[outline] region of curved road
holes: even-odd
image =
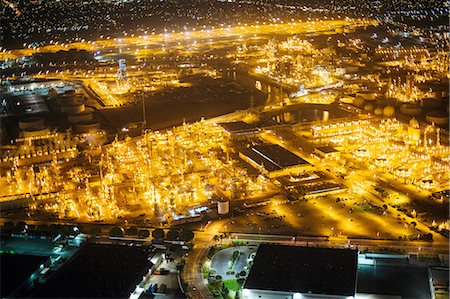
[[[196,232],[195,237],[193,241],[194,246],[188,258],[182,274],[184,279],[188,286],[185,293],[188,298],[201,299],[210,299],[214,298],[210,292],[206,285],[207,281],[203,278],[202,269],[202,262],[206,257],[209,250],[213,242],[213,235],[208,233]]]

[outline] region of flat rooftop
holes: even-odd
[[[262,244],[259,247],[250,272],[244,286],[247,289],[267,290],[276,291],[322,294],[341,296],[354,296],[356,291],[357,255],[357,250],[346,249],[324,248],[277,245]]]
[[[364,293],[391,296],[398,296],[402,298],[417,299],[432,299],[428,278],[428,271],[426,267],[420,267],[413,265],[408,261],[383,261],[383,259],[377,259],[376,265],[368,265],[360,264],[358,272],[357,287],[358,293]],[[445,278],[448,280],[448,276]]]
[[[267,145],[265,144],[263,145],[259,145],[252,147],[252,150],[266,160],[280,168],[280,169],[300,165],[307,165],[311,164],[288,150],[276,144],[271,144]]]
[[[152,265],[148,258],[150,251],[144,247],[136,247],[108,244],[86,244],[83,248],[42,286],[33,294],[32,298],[128,298],[132,291]]]
[[[245,131],[252,130],[252,131],[258,129],[254,126],[246,123],[242,121],[235,121],[237,122],[221,123],[220,122],[220,126],[221,126],[228,132],[232,133]]]

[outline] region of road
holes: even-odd
[[[188,285],[186,292],[187,297],[190,298],[200,299],[207,298],[213,298],[206,285],[206,280],[203,278],[202,269],[203,262],[206,257],[210,247],[211,247],[212,243],[213,234],[200,232],[195,233],[195,238],[193,242],[194,246],[191,253],[190,253],[183,271],[183,276],[184,280]],[[194,291],[193,286],[196,286]]]
[[[230,238],[252,243],[273,243],[286,245],[307,246],[336,247],[346,247],[357,248],[361,250],[367,249],[375,252],[385,248],[396,249],[406,252],[408,254],[448,254],[448,244],[445,242],[408,241],[394,240],[383,240],[363,239],[331,237],[327,239],[323,237],[290,236],[268,235],[264,235],[233,233]]]

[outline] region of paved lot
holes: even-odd
[[[372,206],[363,197],[346,193],[342,193],[295,203],[279,204],[273,203],[265,206],[248,209],[242,214],[234,214],[234,218],[215,221],[212,225],[219,231],[256,233],[278,234],[308,236],[346,236],[356,238],[360,237],[378,239],[397,239],[401,236],[407,236],[420,233],[409,223],[402,219],[397,219],[395,215],[383,214],[383,209]]]
[[[215,254],[212,260],[211,267],[216,270],[216,275],[221,275],[223,280],[235,279],[236,278],[235,274],[227,274],[228,271],[234,271],[236,274],[243,270],[248,273],[248,270],[244,268],[247,266],[247,261],[251,253],[255,252],[257,248],[250,248],[246,246],[238,246],[236,247],[232,247],[224,249]],[[229,263],[231,257],[235,251],[239,251],[241,253],[230,270]]]

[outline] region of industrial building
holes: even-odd
[[[340,152],[338,150],[331,146],[321,146],[323,147],[318,147],[315,149],[315,153],[317,153],[320,157],[329,158],[338,157],[340,156]]]
[[[266,173],[270,178],[285,175],[299,173],[311,168],[311,164],[281,146],[273,144],[252,146],[251,148],[243,148],[238,155],[245,161],[263,173]]]
[[[243,292],[244,298],[291,298],[295,299],[306,298],[323,298],[346,299],[354,297],[356,292],[357,270],[358,255],[356,250],[348,249],[321,248],[263,244],[259,246],[250,272],[244,285]]]

